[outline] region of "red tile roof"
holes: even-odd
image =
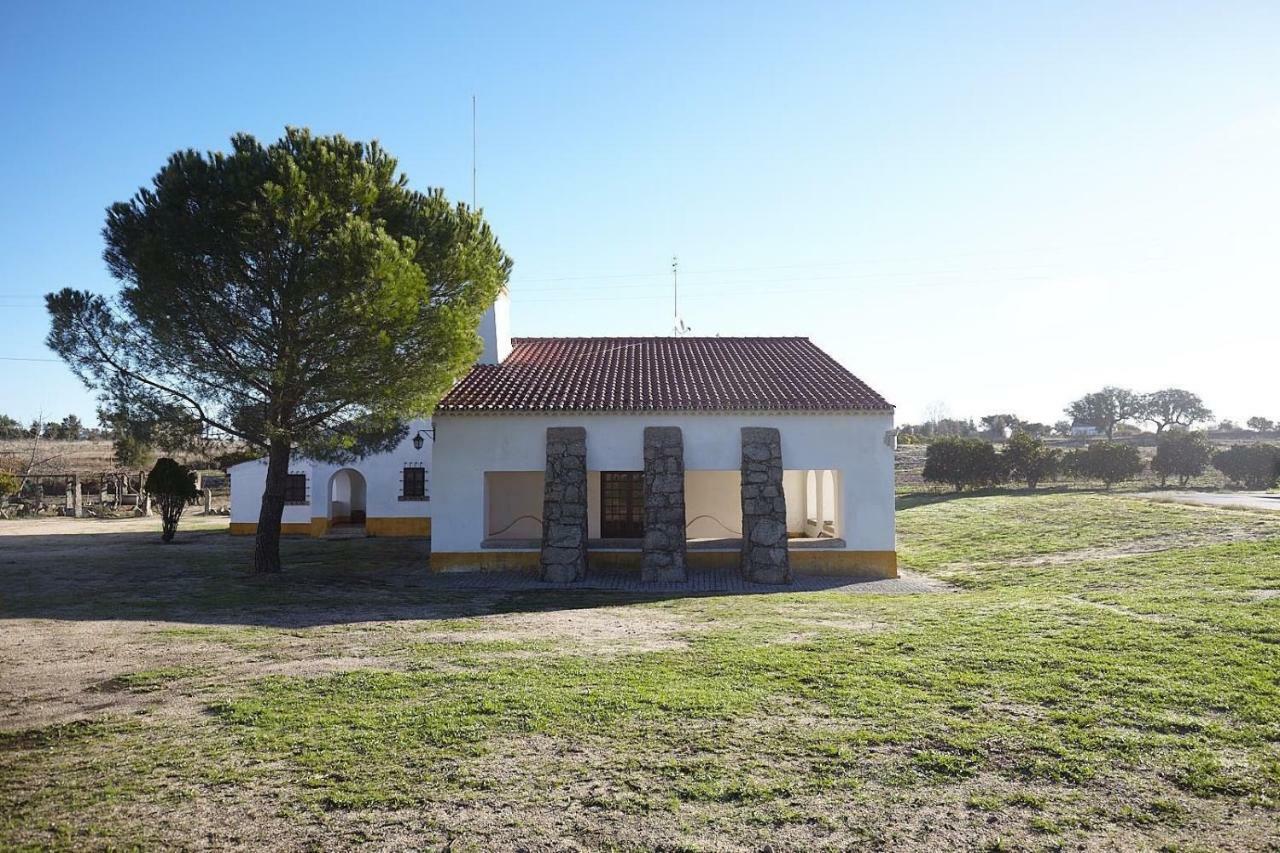
[[[891,410],[891,404],[804,337],[651,337],[647,338],[516,338],[509,357],[499,365],[477,365],[440,401],[438,413],[521,412],[769,411],[792,410],[820,411]]]

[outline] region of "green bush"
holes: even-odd
[[[180,517],[187,503],[200,495],[196,485],[196,475],[194,471],[170,458],[164,457],[158,459],[147,478],[144,487],[156,500],[161,512],[162,520],[162,541],[169,544],[174,538]]]
[[[1257,490],[1272,488],[1276,486],[1280,463],[1280,447],[1263,442],[1251,445],[1236,445],[1214,455],[1212,464],[1234,484]]]
[[[1047,447],[1042,439],[1034,437],[1027,432],[1021,431],[1012,436],[1002,452],[1003,461],[1011,479],[1027,482],[1029,488],[1034,490],[1040,481],[1052,479],[1056,476],[1061,464],[1061,452]]]
[[[1203,474],[1209,465],[1213,452],[1212,446],[1203,432],[1176,431],[1163,434],[1158,444],[1156,454],[1151,464],[1152,471],[1158,475],[1161,486],[1165,486],[1169,477],[1177,477],[1179,487],[1185,487],[1191,478]]]
[[[1084,479],[1101,480],[1109,490],[1114,483],[1129,479],[1141,473],[1145,466],[1137,447],[1106,441],[1099,441],[1089,444],[1086,448],[1070,451],[1064,461],[1064,467],[1073,476]]]
[[[923,473],[923,479],[929,482],[947,483],[959,491],[965,488],[978,488],[995,485],[1007,479],[1004,461],[989,442],[976,438],[949,437],[936,440],[928,445]]]

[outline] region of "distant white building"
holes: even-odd
[[[1096,424],[1079,421],[1074,421],[1071,427],[1071,435],[1074,437],[1095,437],[1104,434],[1104,431],[1099,428]]]

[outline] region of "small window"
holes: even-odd
[[[305,474],[287,474],[284,497],[285,504],[305,504],[307,500],[306,490],[307,478]]]
[[[403,497],[407,499],[424,498],[426,494],[426,470],[422,467],[404,467],[403,472]]]

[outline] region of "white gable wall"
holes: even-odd
[[[739,471],[741,461],[740,427],[757,426],[779,428],[785,470],[836,470],[841,522],[838,526],[849,551],[894,551],[894,475],[892,450],[884,436],[893,426],[892,412],[848,414],[688,414],[438,415],[433,506],[433,552],[478,551],[486,533],[485,471],[543,471],[545,467],[545,437],[548,426],[583,426],[587,433],[587,470],[643,470],[643,431],[646,426],[678,426],[683,431],[685,470]]]

